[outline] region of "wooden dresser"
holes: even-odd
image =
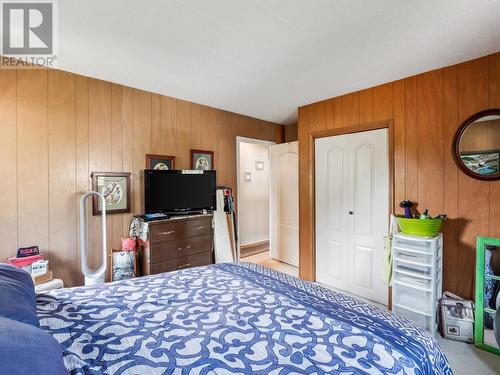
[[[142,267],[143,275],[157,274],[164,272],[173,271],[196,266],[208,265],[213,263],[213,240],[212,219],[211,215],[182,217],[167,220],[155,221],[149,223],[149,245],[144,248],[142,256]]]

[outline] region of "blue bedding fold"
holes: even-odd
[[[39,324],[36,312],[36,300],[33,281],[29,273],[21,269],[5,264],[0,264],[0,316],[29,324],[38,328]]]
[[[46,332],[36,327],[24,323],[9,319],[0,317],[0,374],[11,375],[43,374],[58,375],[69,374],[63,363],[62,350],[57,341]]]

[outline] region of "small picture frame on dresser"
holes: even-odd
[[[116,281],[129,279],[138,276],[137,270],[137,266],[138,260],[137,251],[130,251],[118,250],[112,249],[110,256],[110,281]]]
[[[175,169],[175,156],[163,155],[150,154],[146,154],[146,169],[163,170],[171,170]]]
[[[191,170],[214,170],[214,152],[206,150],[191,150]]]

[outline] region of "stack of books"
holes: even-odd
[[[25,270],[30,273],[33,278],[35,285],[39,285],[51,281],[53,277],[52,271],[49,271],[48,262],[49,261],[44,259],[44,255],[39,253],[39,250],[37,246],[26,248],[22,248],[18,249],[17,256],[8,259],[9,263],[14,266]]]
[[[9,263],[15,267],[24,269],[30,273],[32,273],[32,268],[33,264],[40,261],[44,261],[44,255],[42,254],[39,254],[35,255],[20,257],[12,257],[8,259]]]

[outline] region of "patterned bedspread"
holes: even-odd
[[[333,374],[337,373],[360,374],[453,374],[439,346],[426,331],[373,306],[302,280],[256,265],[244,263],[225,263],[106,284],[102,286],[64,289],[37,296],[38,311],[41,327],[52,334],[63,347],[65,364],[72,374]]]

